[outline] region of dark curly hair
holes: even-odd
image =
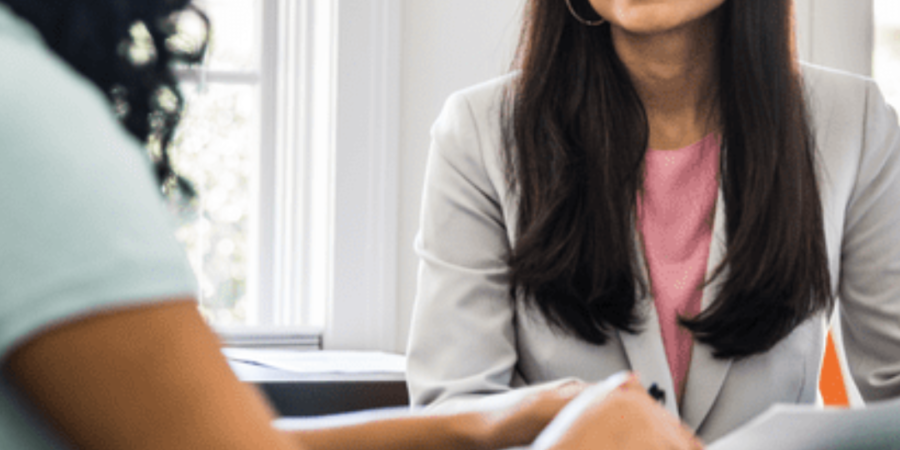
[[[191,4],[191,0],[0,0],[21,17],[29,21],[42,35],[47,45],[80,73],[107,94],[123,126],[148,148],[155,161],[155,173],[163,193],[176,186],[184,196],[190,199],[195,197],[195,191],[188,181],[174,172],[171,166],[168,151],[176,128],[181,119],[184,103],[173,69],[173,63],[193,64],[201,62],[206,52],[210,24],[205,14]],[[170,40],[177,34],[174,13],[191,10],[205,23],[205,32],[196,48],[186,50],[175,48]],[[149,34],[153,47],[148,59],[138,61],[130,55],[136,43],[132,31],[140,23]]]

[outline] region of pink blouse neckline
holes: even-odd
[[[651,289],[658,316],[662,340],[677,396],[680,400],[688,374],[693,344],[692,335],[677,323],[679,316],[692,317],[700,312],[703,292],[699,289],[706,274],[712,231],[710,220],[718,195],[719,139],[717,133],[712,133],[697,142],[677,150],[653,150],[646,153],[643,191],[637,204],[638,222],[651,283]]]

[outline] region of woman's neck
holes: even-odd
[[[682,148],[700,140],[711,132],[718,131],[716,93],[717,81],[717,32],[718,13],[714,13],[666,33],[647,35],[634,34],[617,27],[612,28],[613,42],[618,55],[628,70],[647,113],[650,129],[650,148],[661,150]]]

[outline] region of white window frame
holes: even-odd
[[[400,22],[401,0],[262,0],[261,23],[263,52],[258,73],[189,69],[180,73],[183,80],[215,82],[259,80],[261,101],[260,150],[254,196],[257,200],[253,217],[249,295],[263,300],[255,320],[260,327],[215,327],[227,345],[277,346],[392,351],[396,340],[397,218]],[[297,326],[298,319],[312,313],[325,315],[323,326]]]
[[[325,349],[365,349],[391,351],[395,346],[397,323],[397,270],[398,224],[400,58],[401,0],[337,0],[337,80],[334,151],[335,159],[332,288],[323,340]]]

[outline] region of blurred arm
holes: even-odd
[[[284,434],[271,427],[272,413],[259,392],[236,379],[220,351],[218,339],[204,322],[193,299],[183,299],[107,312],[55,327],[35,337],[14,351],[3,368],[19,389],[74,448],[95,450],[192,449],[262,449],[285,450],[294,448]]]
[[[529,396],[512,407],[500,411],[476,412],[454,415],[412,417],[378,421],[360,425],[317,430],[298,431],[293,433],[294,438],[307,449],[314,450],[349,449],[384,450],[427,449],[431,450],[458,449],[474,450],[487,449],[500,449],[531,444],[537,436],[565,405],[582,391],[587,385],[575,382],[556,389],[540,391]]]

